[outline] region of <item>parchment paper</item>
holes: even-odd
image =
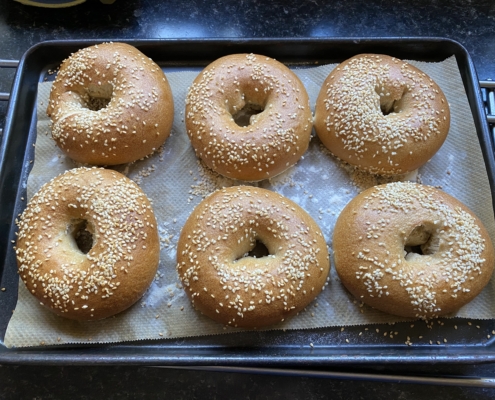
[[[183,71],[166,73],[173,91],[176,111],[172,134],[159,152],[145,160],[116,168],[137,182],[152,200],[158,221],[162,246],[159,270],[153,283],[142,299],[127,311],[106,320],[90,322],[76,322],[59,317],[44,308],[30,295],[21,280],[19,287],[19,299],[4,340],[7,347],[96,342],[115,342],[148,339],[186,337],[239,331],[216,323],[193,310],[179,282],[175,268],[175,248],[181,228],[192,209],[209,193],[218,188],[240,183],[220,176],[205,168],[196,158],[185,131],[183,116],[186,92],[198,71]],[[438,187],[453,195],[470,207],[484,222],[493,240],[495,236],[495,225],[488,179],[469,106],[455,58],[453,57],[439,63],[410,62],[431,76],[442,88],[450,104],[452,118],[450,131],[446,142],[433,159],[414,174],[406,178]],[[331,256],[333,227],[342,209],[362,188],[382,182],[375,177],[344,167],[325,150],[315,135],[307,152],[298,164],[275,178],[255,184],[278,192],[298,203],[313,217],[323,230]],[[396,322],[405,320],[367,307],[350,296],[338,280],[332,261],[332,267],[327,287],[307,309],[292,319],[269,329],[304,329],[322,327]],[[79,166],[62,154],[50,137],[50,124],[45,112],[51,83],[40,83],[38,90],[38,131],[34,166],[28,180],[28,199],[44,183],[65,170]],[[454,316],[476,319],[495,318],[495,280],[493,279],[477,298],[457,312]],[[323,81],[335,65],[326,65],[295,70],[308,91],[313,106]]]

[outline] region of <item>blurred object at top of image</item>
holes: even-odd
[[[62,8],[74,6],[84,3],[87,0],[38,0],[34,1],[30,0],[14,0],[25,5],[40,7],[51,8]],[[116,0],[100,0],[101,3],[106,4],[113,4]]]

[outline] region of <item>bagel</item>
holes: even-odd
[[[477,296],[489,281],[493,271],[495,258],[492,242],[482,222],[463,204],[451,196],[433,187],[409,182],[396,182],[374,187],[360,193],[343,209],[336,222],[333,238],[334,259],[336,270],[344,286],[358,299],[379,310],[404,317],[428,319],[448,314],[457,310]]]
[[[19,274],[29,291],[46,307],[58,315],[74,320],[97,320],[117,314],[134,304],[145,292],[156,274],[160,251],[156,220],[150,203],[146,196],[134,182],[116,171],[94,168],[79,168],[70,170],[46,183],[33,197],[17,222],[19,230],[16,246],[16,252]]]
[[[300,80],[289,68],[277,61],[264,56],[251,54],[235,54],[220,58],[210,64],[198,75],[189,89],[186,98],[185,120],[187,133],[197,156],[210,168],[220,174],[230,178],[246,181],[257,181],[269,178],[279,174],[297,162],[308,148],[312,127],[312,115],[306,90]]]
[[[280,322],[302,310],[315,298],[325,285],[330,266],[326,243],[319,227],[303,209],[288,199],[276,193],[263,189],[245,186],[236,186],[214,192],[196,207],[186,222],[181,232],[177,248],[177,270],[186,292],[196,309],[217,322],[234,327],[257,328]],[[253,257],[249,252],[257,247],[257,241],[265,245],[267,250],[263,257]]]
[[[69,157],[78,162],[93,165],[113,165],[131,162],[142,158],[154,152],[165,142],[171,131],[174,112],[172,93],[166,77],[159,66],[133,46],[122,43],[104,43],[79,50],[64,61],[52,86],[47,113],[52,121],[52,136],[59,148]]]
[[[331,72],[323,83],[315,105],[315,131],[325,147],[339,159],[369,173],[385,175],[399,175],[414,171],[431,159],[445,141],[450,125],[450,112],[448,103],[442,91],[436,83],[422,71],[404,61],[385,55],[361,54],[344,61]]]

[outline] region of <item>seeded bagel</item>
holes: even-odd
[[[185,289],[195,308],[217,322],[235,327],[256,328],[280,322],[300,311],[310,303],[324,287],[330,267],[326,244],[320,229],[311,217],[295,203],[276,193],[263,189],[245,186],[238,186],[216,191],[197,206],[182,229],[177,248],[177,271]],[[264,244],[269,254],[256,258],[249,253],[256,247],[258,241]]]
[[[136,184],[116,171],[94,168],[76,168],[58,176],[43,186],[32,198],[18,221],[19,228],[16,251],[19,274],[29,291],[46,307],[60,316],[78,320],[93,320],[105,318],[125,310],[137,301],[150,285],[156,273],[159,260],[159,242],[155,217],[149,201],[146,196]]]
[[[324,81],[315,105],[315,131],[328,150],[338,158],[366,172],[385,175],[405,174],[418,168],[427,162],[438,150],[446,139],[450,124],[450,112],[448,103],[442,91],[436,83],[423,72],[408,63],[386,55],[362,54],[346,60],[334,69]]]
[[[395,315],[428,319],[454,312],[477,296],[489,281],[492,274],[495,260],[492,242],[482,222],[463,204],[451,196],[435,188],[410,182],[397,182],[371,188],[359,194],[346,206],[339,216],[334,229],[333,244],[335,267],[344,286],[358,299],[375,308]]]
[[[250,54],[234,54],[218,59],[206,67],[193,82],[187,94],[186,103],[185,120],[187,132],[197,156],[209,167],[220,174],[235,179],[247,181],[257,181],[269,178],[279,174],[297,162],[308,148],[312,127],[312,115],[306,90],[300,80],[291,70],[281,63],[265,56]]]
[[[94,165],[114,165],[135,161],[152,153],[162,145],[170,134],[174,112],[172,93],[166,77],[158,65],[133,46],[122,43],[104,43],[79,50],[64,61],[52,86],[47,113],[52,121],[52,136],[59,147],[69,157],[79,162]]]

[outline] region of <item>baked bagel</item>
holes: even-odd
[[[492,242],[482,222],[463,204],[451,196],[435,188],[410,182],[396,182],[371,188],[357,195],[341,212],[334,229],[333,244],[335,266],[342,283],[356,298],[377,309],[400,316],[427,319],[448,314],[455,311],[478,295],[488,282],[492,274],[495,258]]]
[[[157,271],[160,250],[156,221],[149,200],[135,183],[116,171],[94,168],[77,168],[66,172],[47,183],[33,196],[18,221],[19,228],[16,251],[19,274],[30,293],[37,297],[41,304],[60,316],[78,320],[93,320],[105,318],[125,310],[137,301],[148,288]]]
[[[279,174],[297,162],[308,148],[312,127],[312,115],[306,90],[300,80],[289,68],[277,61],[264,56],[251,54],[234,54],[217,59],[203,70],[194,81],[189,90],[186,99],[185,121],[187,132],[197,156],[210,168],[226,177],[247,181],[257,181],[269,178]]]
[[[418,168],[427,162],[438,150],[444,142],[448,133],[450,124],[450,112],[448,103],[442,91],[436,83],[423,72],[408,63],[386,55],[361,54],[344,61],[331,72],[324,82],[315,105],[315,129],[318,136],[330,152],[340,159],[364,171],[375,174],[389,175],[404,174]]]
[[[135,161],[152,153],[160,147],[169,136],[172,126],[174,111],[172,93],[166,77],[159,66],[133,46],[122,43],[105,43],[82,49],[72,55],[63,62],[51,90],[47,113],[52,121],[52,136],[59,147],[69,157],[78,162],[94,165],[114,165]]]
[[[325,285],[329,269],[329,257],[325,241],[319,227],[305,211],[288,199],[276,193],[263,189],[246,186],[238,186],[216,191],[197,206],[184,225],[177,245],[177,270],[185,290],[196,309],[217,322],[235,327],[257,328],[280,322],[302,310],[316,297]],[[262,258],[253,257],[250,253],[256,246],[259,241],[268,249]]]

